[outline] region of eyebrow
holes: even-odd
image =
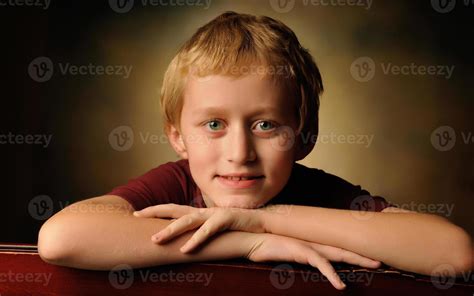
[[[223,108],[219,107],[208,107],[204,108],[201,108],[195,111],[194,113],[199,116],[206,115],[226,115],[230,112],[229,111]],[[270,114],[279,115],[283,115],[281,111],[277,108],[270,106],[261,106],[259,109],[251,113],[250,116],[254,116],[263,114],[267,113]]]

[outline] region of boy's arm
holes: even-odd
[[[383,262],[400,269],[425,274],[431,274],[447,266],[446,270],[453,275],[468,271],[472,268],[472,249],[471,238],[463,229],[438,216],[405,211],[401,212],[396,208],[385,208],[385,212],[357,211],[290,205],[274,205],[259,209],[247,209],[219,208],[197,209],[191,207],[172,204],[166,204],[145,208],[137,214],[141,217],[155,217],[159,218],[170,217],[178,219],[157,234],[159,244],[164,243],[184,231],[199,228],[183,247],[182,252],[189,252],[216,233],[225,230],[235,230],[253,232],[266,232],[278,235],[340,248]]]
[[[413,212],[395,213],[388,207],[386,212],[374,212],[362,213],[358,211],[332,209],[316,207],[300,206],[276,205],[259,211],[266,232],[287,236],[342,248],[385,263],[400,269],[425,274],[431,274],[440,264],[448,264],[452,266],[456,274],[466,271],[471,270],[473,262],[473,250],[470,236],[461,228],[451,223],[445,218],[438,216]]]
[[[43,225],[40,231],[38,245],[41,258],[50,263],[77,268],[101,270],[109,270],[120,264],[127,264],[134,268],[197,261],[219,260],[243,257],[256,262],[267,261],[285,261],[309,264],[321,271],[337,289],[344,289],[344,285],[328,260],[339,261],[371,268],[378,267],[380,263],[346,250],[272,234],[231,231],[220,234],[211,240],[199,251],[191,255],[180,253],[179,248],[192,234],[184,234],[165,246],[154,244],[149,237],[158,230],[165,228],[171,221],[153,218],[139,218],[132,216],[132,210],[128,202],[117,196],[102,196],[72,204],[55,215]]]
[[[117,196],[103,196],[78,202],[63,209],[48,220],[41,228],[38,239],[38,247],[41,258],[50,263],[72,267],[88,269],[103,270],[110,269],[119,264],[128,264],[134,268],[166,264],[196,261],[217,260],[241,257],[245,257],[251,249],[257,234],[234,231],[226,233],[209,242],[202,251],[192,255],[184,254],[179,251],[179,247],[193,234],[184,234],[166,246],[154,244],[150,239],[152,234],[168,225],[172,221],[154,218],[146,219],[137,218],[132,215],[133,210],[127,201]]]

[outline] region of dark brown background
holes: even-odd
[[[0,7],[1,41],[1,99],[0,134],[52,134],[52,142],[46,149],[37,145],[15,144],[0,144],[2,205],[0,241],[35,243],[43,220],[69,203],[106,193],[112,188],[164,162],[177,160],[168,142],[144,143],[140,136],[148,133],[161,136],[161,128],[158,109],[158,93],[165,68],[178,48],[198,27],[226,10],[267,15],[280,19],[293,29],[303,45],[311,51],[321,69],[326,90],[321,101],[320,128],[323,135],[335,134],[344,138],[358,134],[374,136],[370,146],[344,143],[340,140],[318,143],[312,153],[300,163],[333,173],[399,205],[422,211],[432,205],[455,206],[449,216],[445,208],[435,212],[462,226],[474,235],[474,226],[470,220],[474,193],[473,144],[463,143],[462,133],[474,132],[471,116],[474,102],[472,87],[473,75],[472,15],[474,8],[459,1],[451,12],[438,13],[429,1],[374,1],[370,8],[343,6],[304,5],[301,0],[289,12],[280,12],[272,8],[270,1],[214,1],[208,9],[194,6],[145,6],[138,0],[128,13],[115,13],[107,1],[91,3],[53,1],[47,10],[35,7]],[[61,75],[57,63],[108,65],[132,65],[130,78],[90,75],[81,76]],[[389,62],[398,65],[414,63],[420,65],[455,65],[451,79],[427,75],[384,75],[380,65]],[[55,64],[53,77],[47,82],[35,82],[28,74],[28,65],[38,56],[48,56]],[[115,151],[107,138],[115,127],[127,125],[134,131],[135,141],[128,151]],[[357,57],[371,57],[376,65],[375,75],[369,82],[359,82],[351,76],[350,67]],[[430,140],[434,130],[446,124],[455,130],[457,139],[453,148],[444,152],[437,150]],[[40,217],[29,208],[39,195],[46,195],[50,211]]]

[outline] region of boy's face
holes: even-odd
[[[207,207],[226,207],[255,208],[263,205],[279,193],[288,181],[295,159],[294,133],[297,123],[292,99],[287,97],[282,88],[275,85],[269,77],[258,74],[249,74],[239,78],[217,75],[213,75],[202,78],[189,77],[184,92],[184,101],[181,116],[181,134],[175,127],[171,128],[170,139],[173,146],[182,158],[188,159],[192,176],[202,193]],[[247,181],[231,181],[221,177],[226,175],[247,173],[260,178]]]

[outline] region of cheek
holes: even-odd
[[[211,139],[203,134],[194,133],[190,133],[185,136],[184,140],[189,157],[195,156],[193,158],[209,157],[213,155],[211,152],[214,149],[212,143],[212,139]]]
[[[262,141],[256,145],[256,148],[261,160],[265,160],[268,164],[275,167],[286,166],[287,163],[291,164],[293,160],[294,146],[292,143],[280,138],[276,137],[275,138],[269,139]]]
[[[217,147],[210,142],[209,140],[202,136],[196,135],[187,138],[186,142],[186,146],[188,155],[188,160],[190,164],[194,171],[196,177],[199,182],[203,182],[207,181],[209,176],[213,175],[215,167],[214,165],[217,161],[218,155]]]

